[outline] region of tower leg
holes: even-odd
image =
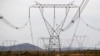
[[[55,53],[60,54],[61,54],[61,48],[59,36],[50,36],[49,43],[48,52],[48,56],[50,56],[55,55]]]

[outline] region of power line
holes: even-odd
[[[79,5],[79,10],[77,10],[77,11],[72,19],[68,25],[63,29],[61,30],[63,31],[68,30],[76,21],[79,17],[79,14],[81,14],[86,6],[88,4],[89,0],[83,0],[80,6]]]
[[[15,29],[21,29],[25,28],[28,23],[27,21],[23,26],[18,27],[20,26],[16,26],[12,24],[7,20],[4,18],[2,19],[3,21],[4,22],[9,26]]]
[[[82,19],[81,18],[82,23],[88,27],[94,30],[100,31],[100,28],[97,28],[89,24]]]
[[[73,43],[76,33],[77,32],[80,20],[80,6],[79,8],[79,12],[78,16],[79,18],[77,23],[76,26],[74,33],[72,37],[71,44],[70,42],[69,49],[70,49]]]
[[[30,8],[29,10],[29,17],[25,23],[24,24],[24,25],[19,27],[14,25],[11,23],[0,14],[0,20],[1,18],[3,22],[4,22],[9,26],[15,29],[21,29],[25,28],[28,24],[28,21],[30,26],[30,31],[32,39],[32,43],[33,43],[33,39],[32,26],[30,16]]]
[[[28,19],[22,26],[16,26],[11,23],[6,19],[2,16],[0,16],[0,19],[5,23],[7,23],[5,24],[15,29],[22,29],[26,27],[28,23]]]
[[[77,22],[75,30],[73,35],[72,38],[71,42],[69,46],[69,51],[71,47],[73,43],[73,41],[76,39],[74,39],[76,35],[76,33],[78,29],[80,18],[79,18],[78,22]]]
[[[28,18],[27,21],[21,26],[16,26],[11,23],[5,18],[4,18],[2,14],[0,14],[0,19],[5,23],[7,23],[5,24],[15,29],[22,29],[26,27],[28,23]]]

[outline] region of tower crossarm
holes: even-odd
[[[58,8],[78,8],[79,6],[72,4],[38,4],[30,6],[30,8],[42,8],[40,7],[47,8],[55,8],[53,7]]]

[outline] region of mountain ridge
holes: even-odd
[[[0,46],[0,51],[39,51],[43,50],[43,49],[37,46],[27,43],[22,43],[24,44],[20,44],[11,46]]]

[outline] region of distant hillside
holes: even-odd
[[[76,50],[95,50],[95,48],[93,47],[84,47],[80,49],[81,48],[75,47],[71,47],[70,49],[67,47],[63,48],[62,47],[62,51],[66,51],[73,50],[71,51]],[[100,50],[100,48],[97,48],[97,50]]]
[[[42,51],[43,49],[39,47],[28,43],[23,43],[25,44],[21,44],[10,46],[0,46],[0,51]],[[80,49],[81,50],[96,50],[92,47],[82,47],[84,48]],[[66,48],[62,48],[62,51],[67,51],[70,49],[68,47],[64,47]],[[75,50],[79,50],[79,48],[71,47],[70,50],[73,50],[71,51]],[[97,48],[97,50],[100,50],[100,48]],[[56,50],[57,50],[57,49],[56,48]]]
[[[0,51],[39,51],[44,50],[39,47],[28,43],[23,43],[25,44],[20,44],[12,46],[0,46]]]

